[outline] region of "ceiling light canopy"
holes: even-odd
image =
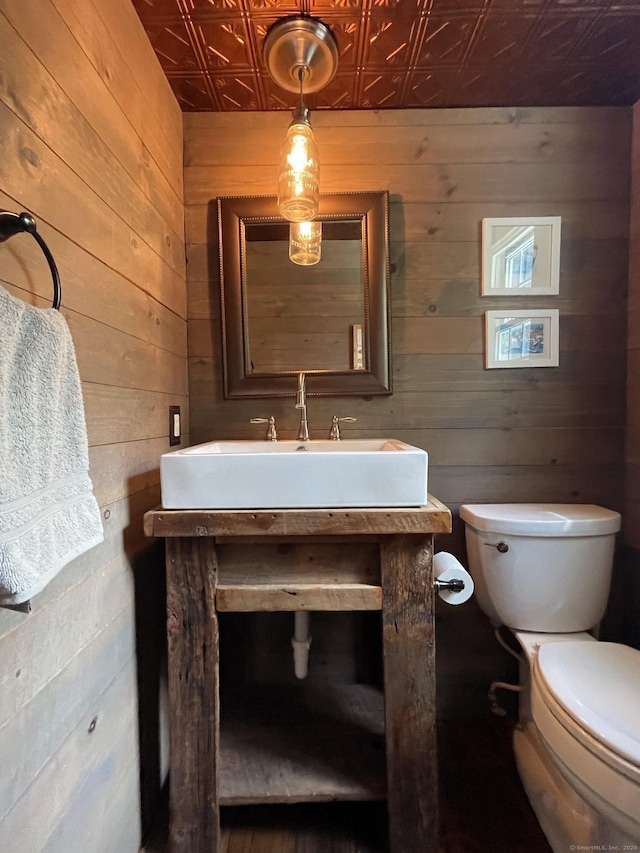
[[[264,43],[264,56],[266,65],[271,77],[279,86],[287,91],[300,92],[300,69],[304,69],[304,85],[303,92],[307,94],[317,92],[326,86],[333,78],[337,69],[338,51],[335,38],[327,26],[319,20],[309,17],[296,16],[279,20],[267,31]]]

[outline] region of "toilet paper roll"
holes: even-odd
[[[470,575],[453,555],[447,552],[439,552],[434,556],[433,561],[434,578],[444,582],[458,579],[463,580],[465,585],[463,590],[459,592],[455,592],[450,590],[439,590],[438,594],[441,599],[447,603],[453,605],[458,605],[463,603],[470,599],[474,591],[474,582]]]

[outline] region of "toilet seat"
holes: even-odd
[[[601,642],[594,644],[568,640],[564,643],[540,646],[536,662],[536,671],[554,698],[577,723],[615,754],[640,768],[640,651],[621,644]]]
[[[556,760],[567,768],[588,799],[606,803],[628,832],[630,824],[640,832],[640,651],[622,645],[609,643],[587,643],[568,640],[563,643],[549,643],[540,648],[532,670],[531,705],[534,722]]]

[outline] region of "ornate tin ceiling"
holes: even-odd
[[[180,104],[185,111],[279,110],[295,107],[296,96],[279,88],[269,77],[262,58],[262,44],[268,27],[280,18],[303,13],[318,18],[330,27],[339,45],[338,74],[324,90],[305,99],[311,108],[356,109],[444,107],[614,105],[631,104],[640,98],[640,0],[132,0]]]

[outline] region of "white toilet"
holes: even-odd
[[[620,644],[598,642],[588,631],[597,628],[605,610],[609,592],[616,532],[620,529],[620,514],[594,505],[540,504],[463,505],[459,512],[465,523],[469,568],[479,606],[495,626],[506,626],[514,633],[524,653],[521,657],[520,723],[514,734],[515,758],[523,785],[554,853],[581,849],[640,850],[640,651]]]

